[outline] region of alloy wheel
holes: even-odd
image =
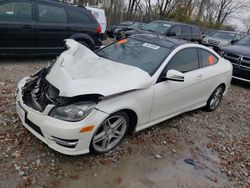
[[[100,126],[94,135],[92,141],[92,145],[93,149],[99,153],[103,153],[108,151],[114,148],[122,139],[126,133],[127,127],[128,127],[126,119],[121,115],[113,115],[115,116],[111,116],[104,121]]]
[[[223,94],[223,89],[222,87],[218,87],[214,93],[209,103],[209,105],[212,111],[213,110],[219,105],[219,104],[222,98]]]

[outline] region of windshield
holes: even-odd
[[[212,37],[221,39],[232,40],[235,38],[235,34],[233,33],[217,32],[219,33],[215,33]]]
[[[211,36],[215,34],[217,32],[212,30],[208,30],[203,33],[205,35]]]
[[[124,21],[126,22],[122,22],[118,25],[123,26],[128,26],[133,24],[133,22],[129,21]]]
[[[241,45],[250,46],[250,35],[247,36],[237,42],[237,44]]]
[[[113,61],[132,66],[139,68],[147,72],[152,76],[154,73],[165,59],[168,55],[170,53],[170,49],[165,47],[142,41],[131,38],[126,38],[128,39],[123,39],[119,41],[101,49],[97,52],[97,55]]]
[[[147,30],[160,33],[164,33],[162,34],[166,33],[171,26],[170,24],[158,22],[152,22],[143,27],[144,30]]]
[[[141,24],[139,23],[135,23],[131,25],[127,28],[133,29],[136,29],[141,27]]]

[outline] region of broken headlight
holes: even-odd
[[[78,121],[82,120],[90,114],[94,108],[96,104],[96,103],[90,101],[88,102],[80,102],[72,104],[65,106],[61,106],[53,108],[49,115],[54,118],[66,121]]]

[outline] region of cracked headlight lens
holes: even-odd
[[[74,122],[83,120],[86,117],[90,114],[95,107],[96,105],[96,103],[89,101],[85,102],[80,102],[64,106],[60,106],[53,108],[49,115],[50,116],[61,120]]]

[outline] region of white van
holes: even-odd
[[[86,7],[87,9],[91,11],[94,16],[97,20],[101,27],[102,38],[107,36],[105,35],[107,34],[105,34],[107,26],[107,23],[105,14],[105,10],[103,9],[98,8],[94,7]],[[105,39],[106,38],[102,39],[105,40]]]

